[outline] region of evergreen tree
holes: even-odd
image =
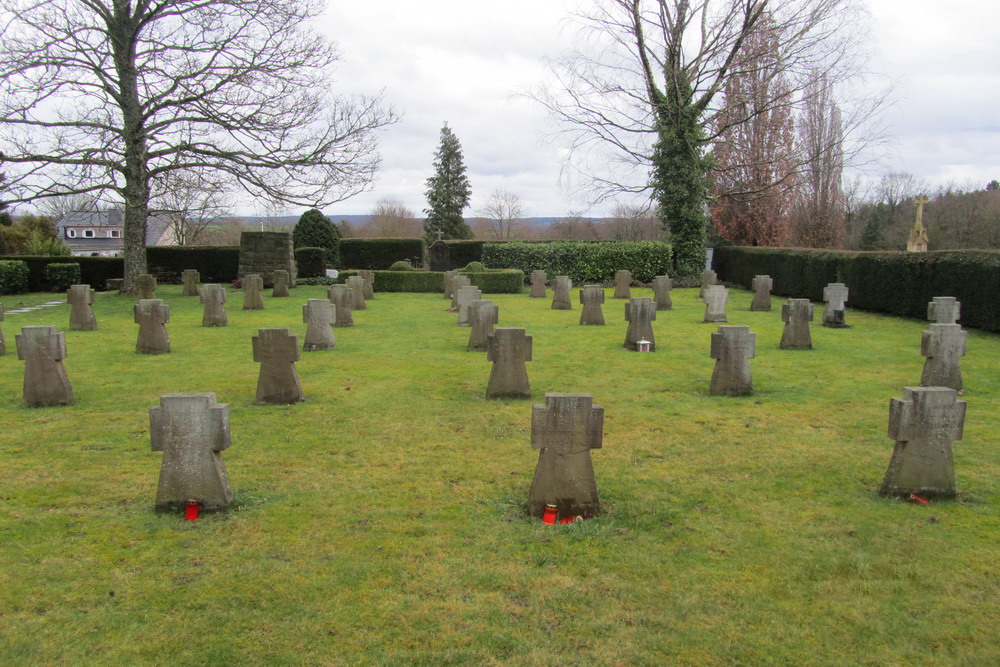
[[[328,264],[336,265],[339,258],[339,241],[341,237],[341,233],[337,226],[318,210],[314,208],[303,213],[294,228],[292,236],[294,248],[308,247],[326,248]]]
[[[468,239],[473,237],[471,228],[466,224],[462,216],[462,211],[470,205],[471,187],[467,177],[460,142],[445,122],[442,128],[440,145],[434,157],[435,174],[426,181],[427,188],[426,195],[429,207],[423,211],[428,215],[424,223],[425,241],[429,244],[435,242],[439,229],[444,239]]]

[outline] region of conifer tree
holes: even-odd
[[[441,130],[441,141],[434,157],[435,174],[426,180],[428,208],[423,211],[428,215],[424,223],[425,241],[429,244],[435,242],[439,229],[444,239],[468,239],[473,237],[471,228],[466,224],[462,216],[462,211],[470,205],[471,187],[467,177],[460,142],[445,122]]]
[[[317,209],[313,208],[303,213],[292,231],[293,244],[295,248],[306,247],[315,247],[327,249],[327,262],[336,266],[339,256],[339,241],[341,237],[341,233],[337,226]]]

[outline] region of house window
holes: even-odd
[[[95,234],[94,230],[83,230],[83,237],[86,238],[94,238]]]
[[[121,236],[121,231],[119,230],[110,230],[109,233],[109,237],[112,238],[120,238]]]
[[[77,236],[77,231],[73,229],[66,229],[66,234],[68,238],[76,238]]]

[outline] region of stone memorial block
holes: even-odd
[[[272,297],[280,298],[289,297],[290,295],[289,289],[290,285],[290,276],[287,270],[278,269],[273,272],[273,284]]]
[[[545,404],[533,404],[532,409],[532,423],[531,440],[533,448],[539,450],[539,457],[529,495],[528,508],[530,516],[542,517],[547,504],[557,505],[557,518],[593,516],[601,510],[590,451],[602,447],[604,411],[602,406],[594,404],[590,394],[545,393]]]
[[[750,308],[751,311],[771,311],[771,291],[773,288],[773,281],[771,277],[766,275],[756,275],[752,282],[752,290],[754,294]]]
[[[541,270],[533,270],[530,275],[530,280],[531,284],[530,293],[530,298],[545,298],[546,294],[546,287],[547,275],[545,271]]]
[[[217,404],[215,393],[166,394],[160,397],[160,406],[149,408],[151,451],[162,451],[163,455],[155,505],[157,513],[185,507],[191,501],[196,501],[202,511],[216,511],[228,508],[234,502],[221,452],[230,446],[230,435],[228,405]]]
[[[136,282],[137,296],[139,300],[150,300],[156,298],[157,282],[156,278],[150,274],[141,274],[136,277]]]
[[[672,310],[672,299],[670,293],[672,289],[672,279],[667,276],[655,276],[652,282],[653,299],[656,304],[657,311]]]
[[[966,410],[966,401],[957,400],[957,391],[946,387],[904,387],[904,397],[891,399],[889,415],[888,436],[896,441],[887,472],[879,492],[881,496],[908,498],[913,494],[925,499],[938,498],[953,498],[956,492],[952,446],[953,441],[962,439]]]
[[[199,296],[198,285],[200,281],[200,272],[194,269],[186,269],[181,273],[181,278],[183,287],[182,292],[182,296]]]
[[[471,281],[469,277],[465,275],[459,274],[452,278],[452,293],[451,310],[455,310],[457,312],[458,306],[458,293],[461,288],[471,286]]]
[[[521,328],[504,328],[496,327],[488,337],[487,350],[487,360],[493,362],[485,397],[489,399],[496,398],[513,398],[530,397],[531,393],[525,363],[532,360],[532,337]]]
[[[351,294],[351,306],[352,310],[367,310],[364,297],[364,279],[359,275],[355,275],[347,278],[346,284],[350,288]]]
[[[729,294],[727,288],[721,285],[710,285],[705,289],[704,298],[706,304],[706,308],[703,321],[709,323],[723,323],[727,322],[727,315],[726,310]]]
[[[295,364],[300,358],[297,336],[291,335],[289,328],[262,328],[252,338],[253,360],[261,364],[256,393],[256,402],[267,404],[289,404],[298,402],[303,399],[302,391]]]
[[[562,310],[572,310],[572,305],[571,297],[572,281],[568,276],[556,276],[553,282],[553,297],[551,309]]]
[[[655,342],[652,323],[656,318],[656,304],[648,297],[636,297],[625,304],[625,318],[628,323],[627,331],[624,343],[625,348],[634,351],[639,351],[638,341],[645,340],[650,342],[649,351],[655,351]]]
[[[700,274],[700,289],[699,296],[704,299],[708,287],[718,284],[717,273],[711,270],[706,270]]]
[[[459,275],[457,271],[453,270],[444,271],[444,298],[449,300],[453,298],[454,294],[453,283],[454,278]]]
[[[710,394],[715,395],[739,396],[753,394],[753,386],[749,360],[755,357],[755,344],[756,334],[750,332],[748,326],[730,325],[722,325],[711,337],[711,356],[716,362],[710,386]]]
[[[605,295],[603,287],[599,285],[585,285],[580,289],[579,298],[582,305],[582,310],[580,320],[580,325],[605,325],[605,320],[603,314],[602,305],[605,301]]]
[[[620,299],[627,299],[631,298],[630,287],[632,280],[632,272],[628,270],[618,270],[615,275],[615,285],[613,298]]]
[[[482,299],[482,293],[479,288],[472,286],[466,286],[459,289],[457,294],[458,310],[457,322],[458,326],[471,326],[470,315],[470,307],[473,302]]]
[[[814,307],[809,299],[790,299],[782,307],[781,318],[785,324],[779,345],[780,349],[812,349],[810,327],[809,323],[814,319]]]
[[[318,299],[309,299],[307,304],[303,305],[303,322],[308,325],[303,349],[307,351],[328,350],[335,348],[335,341],[332,328],[334,324],[336,308],[328,300]]]
[[[358,275],[363,278],[363,298],[366,300],[374,299],[374,290],[375,274],[373,270],[359,270]]]
[[[932,301],[928,305],[928,319],[932,322],[939,324],[953,324],[957,323],[961,316],[960,310],[961,304],[955,297],[933,297]]]
[[[493,333],[495,326],[498,322],[498,306],[489,300],[476,300],[469,306],[469,317],[471,325],[470,335],[467,350],[487,350],[489,335]]]
[[[848,297],[848,287],[842,283],[830,283],[824,289],[823,296],[825,303],[822,325],[834,328],[846,328],[844,316],[846,312],[846,304]],[[839,315],[837,311],[841,311]]]
[[[328,292],[328,300],[335,306],[334,327],[350,327],[354,326],[353,317],[351,311],[351,307],[352,295],[351,288],[343,284],[337,284],[329,287]]]
[[[242,279],[242,287],[244,295],[243,310],[264,310],[264,303],[262,294],[264,287],[264,282],[262,276],[255,274],[245,274]]]
[[[70,329],[80,331],[96,330],[98,326],[92,307],[95,296],[94,290],[87,284],[71,285],[67,292],[67,299],[70,306]]]
[[[292,235],[287,232],[241,232],[238,271],[238,278],[250,274],[255,274],[261,277],[265,285],[274,285],[274,271],[279,269],[289,271],[289,286],[294,286],[297,276],[297,268],[294,258]]]
[[[23,400],[28,407],[42,407],[60,405],[69,405],[73,403],[72,388],[66,374],[62,361],[67,355],[64,335],[51,326],[25,326],[15,337],[18,359],[25,361],[25,367],[23,383]]]
[[[170,352],[170,343],[165,325],[170,321],[169,306],[159,299],[141,299],[134,306],[134,320],[139,326],[136,348],[136,352],[142,354],[164,354]]]
[[[6,353],[6,346],[5,339],[1,328],[0,330],[0,356],[5,355]],[[5,317],[4,310],[2,303],[0,303],[0,322],[4,321]]]
[[[921,387],[947,387],[959,392],[963,389],[960,361],[966,352],[967,332],[963,330],[959,324],[931,324],[928,330],[922,333],[921,354],[926,357],[920,383]]]
[[[111,278],[106,280],[105,285],[105,291],[117,291],[122,292],[124,285],[124,278]]]
[[[450,250],[447,244],[439,238],[431,244],[428,250],[429,265],[431,271],[440,272],[448,271],[451,267],[450,256]]]
[[[203,318],[202,322],[204,327],[225,327],[228,323],[228,319],[224,305],[227,300],[226,290],[220,284],[205,284],[201,286],[200,295],[200,299],[203,305]]]

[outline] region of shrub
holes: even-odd
[[[98,257],[74,257],[74,262],[79,264],[81,270],[80,283],[89,285],[95,289],[104,290],[107,280],[111,278],[122,278],[124,269],[123,259],[119,257],[112,258]],[[28,268],[28,291],[39,292],[48,289],[48,280],[46,276],[46,266],[52,263],[59,263],[62,259],[49,256],[21,256],[0,257],[0,259],[18,260],[26,264]]]
[[[487,242],[480,240],[443,240],[449,251],[449,260],[452,268],[466,266],[471,262],[482,262],[483,245]]]
[[[17,260],[0,260],[0,294],[15,294],[29,291],[29,269],[26,262]]]
[[[386,270],[396,261],[407,261],[416,266],[423,264],[423,243],[422,239],[402,238],[379,238],[377,239],[345,239],[340,242],[340,266],[351,269]]]
[[[239,262],[239,246],[148,246],[146,250],[148,270],[156,276],[160,282],[180,283],[180,275],[186,269],[195,269],[199,271],[203,283],[229,283],[237,277]],[[120,273],[110,277],[122,277]]]
[[[418,270],[408,262],[404,260],[400,260],[395,262],[390,266],[388,270],[393,271],[413,271]]]
[[[485,266],[482,262],[476,261],[468,263],[463,270],[473,272],[482,272],[486,270]]]
[[[45,270],[46,278],[51,290],[55,292],[67,290],[71,285],[80,284],[81,278],[81,268],[79,263],[54,263],[46,265]]]
[[[341,232],[338,227],[318,210],[314,208],[303,213],[293,230],[292,236],[294,248],[321,248],[325,250],[325,260],[332,266],[336,266],[338,261]]]
[[[295,250],[294,254],[298,272],[298,276],[305,278],[325,277],[325,273],[327,252],[323,247],[302,247]]]
[[[320,277],[310,277],[297,279],[297,285],[301,286],[332,285],[341,282],[337,279],[324,276]]]
[[[669,244],[661,242],[607,242],[593,243],[569,241],[565,242],[535,243],[516,242],[498,243],[486,243],[483,248],[483,263],[490,268],[515,268],[527,275],[533,270],[542,269],[551,277],[558,275],[567,275],[576,283],[612,283],[616,271],[626,269],[631,271],[635,280],[648,283],[657,275],[669,275],[671,267],[671,250]]]
[[[520,293],[524,286],[525,277],[522,271],[514,269],[498,270],[493,269],[481,272],[465,271],[460,272],[469,278],[472,285],[479,288],[485,294],[509,293],[514,294]]]
[[[71,248],[58,239],[50,237],[46,237],[37,232],[33,232],[31,236],[24,245],[23,250],[25,254],[36,255],[44,255],[56,257],[67,257],[71,255]]]

